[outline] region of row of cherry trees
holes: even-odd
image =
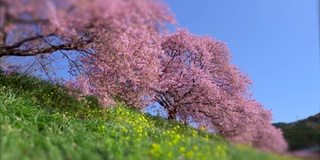
[[[8,73],[15,71],[32,72],[41,70],[51,78],[53,70],[52,63],[59,63],[58,54],[68,61],[70,74],[77,78],[68,84],[88,94],[99,96],[102,104],[113,104],[115,100],[120,100],[131,106],[140,109],[157,102],[167,111],[169,119],[180,119],[184,121],[193,120],[197,125],[212,129],[232,142],[248,144],[267,151],[278,152],[285,152],[287,145],[282,136],[282,132],[270,125],[272,114],[263,108],[261,104],[250,98],[249,87],[251,83],[248,77],[241,72],[239,68],[230,63],[231,57],[225,44],[209,36],[201,36],[190,34],[187,30],[179,29],[173,33],[168,33],[165,23],[175,23],[174,18],[165,4],[154,0],[37,0],[0,0],[0,67]],[[15,64],[11,62],[18,57],[31,57],[32,63]]]

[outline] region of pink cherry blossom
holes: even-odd
[[[167,111],[169,119],[178,119],[187,123],[195,122],[198,127],[202,126],[223,136],[230,142],[248,144],[266,151],[283,152],[288,148],[280,130],[274,128],[271,124],[272,113],[264,109],[263,105],[251,98],[252,93],[249,92],[251,82],[247,75],[236,66],[231,64],[231,57],[227,45],[209,36],[202,36],[194,35],[182,28],[173,33],[169,34],[166,27],[166,23],[175,23],[174,17],[165,4],[157,0],[36,0],[0,0],[0,68],[8,73],[17,72],[44,72],[46,76],[50,77],[54,75],[54,65],[61,63],[62,58],[67,61],[70,74],[74,79],[66,83],[68,87],[81,90],[85,94],[91,94],[100,98],[101,104],[114,104],[119,101],[138,109],[158,103]],[[13,64],[17,57],[30,57],[19,64]]]

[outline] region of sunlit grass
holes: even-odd
[[[231,145],[226,142],[219,136],[207,133],[203,130],[196,130],[175,121],[169,121],[158,117],[154,117],[126,107],[122,104],[118,104],[111,109],[101,109],[87,101],[78,101],[73,97],[67,94],[67,90],[63,88],[33,78],[22,76],[5,77],[0,76],[0,109],[1,131],[1,159],[5,160],[24,159],[52,159],[56,160],[63,159],[139,159],[195,159],[200,160],[253,159],[290,159],[288,158],[259,152],[248,147]]]

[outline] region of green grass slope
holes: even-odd
[[[123,105],[119,104],[108,110],[98,109],[96,101],[93,97],[87,97],[86,100],[79,101],[75,98],[67,94],[66,89],[38,79],[21,75],[7,76],[0,75],[0,96],[1,146],[0,155],[2,160],[18,160],[22,159],[27,160],[36,160],[85,159],[93,160],[100,159],[132,159],[143,160],[164,159],[168,160],[173,159],[220,160],[231,159],[238,160],[245,159],[274,160],[291,159],[287,157],[264,153],[258,151],[244,146],[237,146],[229,144],[220,137],[215,135],[211,135],[203,131],[198,131],[174,121],[170,121],[157,117],[153,117],[128,108]]]

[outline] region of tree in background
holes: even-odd
[[[185,30],[178,30],[177,32],[166,36],[162,46],[165,54],[160,58],[161,62],[161,73],[159,81],[159,86],[161,86],[161,90],[156,91],[156,100],[167,110],[169,119],[176,119],[177,116],[184,121],[191,120],[201,126],[214,130],[233,142],[251,144],[256,147],[263,148],[270,151],[280,151],[276,146],[282,146],[279,148],[286,149],[286,144],[281,135],[281,130],[276,130],[271,124],[271,113],[263,108],[261,104],[250,98],[251,93],[248,92],[249,86],[251,82],[246,75],[242,73],[236,66],[231,65],[230,60],[231,60],[229,52],[225,44],[207,36],[202,37],[190,34]]]
[[[164,23],[174,23],[174,19],[167,6],[156,0],[94,0],[90,1],[86,0],[0,0],[0,48],[1,68],[8,73],[15,71],[24,72],[35,72],[41,70],[49,77],[53,76],[54,63],[60,64],[62,57],[68,61],[70,74],[76,78],[68,84],[81,90],[87,94],[92,94],[100,97],[101,103],[112,104],[115,100],[122,101],[131,106],[139,109],[157,102],[167,111],[169,120],[179,118],[185,122],[192,121],[209,129],[214,129],[216,133],[220,134],[232,142],[249,144],[268,151],[281,152],[287,148],[280,131],[271,126],[271,113],[263,109],[262,105],[250,98],[249,88],[250,80],[235,66],[231,65],[229,52],[225,44],[207,36],[202,37],[190,34],[185,30],[179,30],[175,33],[168,34]],[[10,63],[18,57],[32,57],[32,62],[16,64]],[[270,138],[280,143],[271,143]]]

